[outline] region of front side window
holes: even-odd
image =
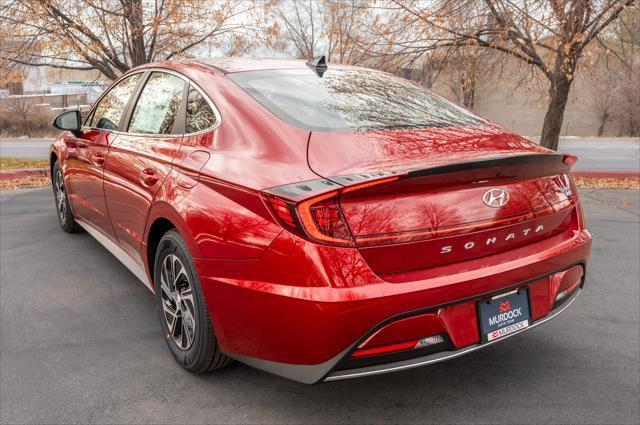
[[[182,98],[182,95],[185,83],[182,79],[170,74],[158,72],[153,72],[146,83],[138,99],[132,115],[128,131],[132,133],[153,134],[175,134],[174,127]]]
[[[111,130],[117,130],[121,118],[125,108],[130,98],[142,76],[142,73],[137,73],[121,81],[110,90],[100,101],[96,107],[91,122],[90,127]]]
[[[194,133],[202,131],[212,127],[216,123],[216,118],[211,108],[206,100],[195,88],[191,87],[188,95],[186,125],[186,133]]]
[[[400,78],[374,71],[347,69],[329,69],[320,77],[312,69],[297,69],[242,72],[227,74],[231,79],[264,106],[285,122],[313,131],[338,131],[472,126],[486,123],[482,119],[465,110],[418,86]]]

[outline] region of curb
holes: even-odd
[[[24,178],[47,177],[50,174],[49,169],[45,168],[41,169],[26,169],[4,170],[0,170],[0,181],[21,179]]]
[[[640,178],[640,171],[573,171],[572,175],[576,177],[589,178],[611,178],[615,179],[636,178]]]

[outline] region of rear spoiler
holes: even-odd
[[[568,173],[577,159],[575,156],[560,154],[526,154],[522,155],[503,156],[473,161],[462,162],[417,169],[402,169],[390,171],[361,173],[324,178],[285,185],[267,189],[264,192],[296,202],[310,197],[340,189],[347,191],[362,190],[397,180],[409,180],[417,178],[427,178],[429,184],[452,184],[488,180],[502,180],[518,178],[525,179]]]
[[[418,177],[445,174],[505,167],[509,168],[516,167],[526,167],[517,175],[521,176],[522,172],[527,173],[528,170],[533,176],[542,172],[546,174],[559,174],[569,172],[572,166],[576,161],[576,157],[570,155],[556,154],[529,154],[525,155],[510,156],[451,164],[416,170],[408,171],[407,177]]]
[[[404,178],[409,181],[413,179],[427,180],[429,184],[433,186],[459,184],[473,182],[483,182],[489,180],[496,181],[514,179],[528,179],[569,173],[577,159],[575,156],[559,154],[528,154],[524,155],[507,156],[443,165],[421,169],[408,170]]]

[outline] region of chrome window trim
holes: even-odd
[[[219,111],[213,102],[205,92],[194,82],[190,80],[186,80],[189,82],[189,89],[193,86],[200,95],[205,99],[212,111],[215,117],[215,123],[209,128],[192,133],[184,133],[184,136],[188,136],[190,137],[196,135],[203,134],[207,132],[213,131],[219,128],[222,119]],[[185,117],[185,129],[186,127],[186,115]],[[188,101],[188,92],[187,94],[187,103]]]
[[[209,106],[212,110],[216,119],[215,124],[206,129],[194,133],[172,134],[161,134],[141,133],[125,132],[117,130],[109,130],[88,126],[83,122],[82,128],[88,128],[92,130],[108,131],[113,134],[127,135],[145,137],[160,137],[165,138],[190,137],[199,135],[216,130],[220,127],[222,119],[221,115],[215,104],[199,85],[184,75],[168,68],[156,67],[150,67],[123,74],[110,86],[108,90],[103,93],[94,104],[87,115],[88,119],[94,112],[96,107],[111,89],[121,81],[135,74],[150,72],[161,72],[173,75],[185,81],[189,84],[189,88],[193,86],[206,101]],[[185,118],[185,128],[186,126],[186,116]]]
[[[103,99],[111,90],[114,87],[118,84],[123,80],[133,75],[146,72],[146,69],[142,70],[139,70],[128,73],[123,74],[112,83],[99,97],[94,103],[84,120],[85,120],[91,117],[98,105]],[[88,128],[94,130],[101,130],[113,132],[115,130],[109,130],[101,128],[93,127],[88,125],[83,121],[81,128]]]
[[[130,132],[128,131],[113,131],[113,133],[118,134],[122,134],[134,136],[145,137],[151,137],[156,138],[160,137],[165,138],[174,138],[183,137],[185,134],[173,134],[175,133],[167,134],[145,133]],[[138,101],[145,89],[147,84],[151,78],[154,71],[155,70],[146,68],[144,72],[148,72],[149,76],[145,79],[144,84],[141,88],[135,100],[135,104],[132,105],[127,124],[127,128],[129,127],[133,118],[136,108]],[[178,78],[182,80],[187,83],[187,88],[191,84],[188,78],[185,77],[180,74],[174,72],[160,71],[156,70],[155,72],[159,72],[168,74]],[[185,118],[185,124],[186,122],[186,116]],[[184,89],[184,83],[183,86]]]

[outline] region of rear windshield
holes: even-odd
[[[403,79],[373,71],[349,69],[329,69],[321,77],[309,69],[238,72],[227,76],[282,120],[293,125],[315,131],[329,131],[395,129],[437,127],[451,127],[479,125],[486,122],[465,110]]]

